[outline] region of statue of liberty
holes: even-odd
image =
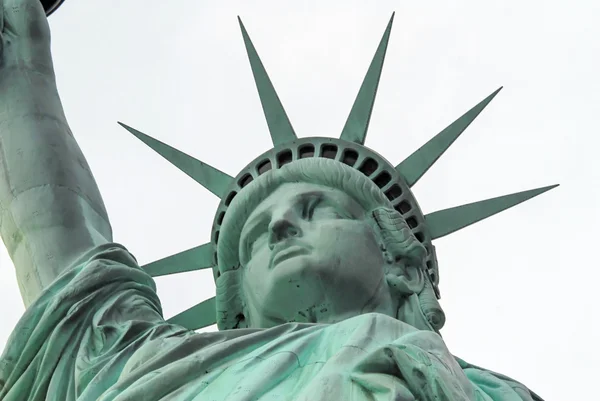
[[[364,145],[393,20],[389,21],[340,136],[298,138],[241,21],[242,34],[274,147],[251,162],[233,177],[122,123],[127,130],[221,199],[212,228],[211,242],[141,267],[124,246],[113,242],[109,219],[96,183],[63,113],[55,82],[46,14],[54,10],[62,1],[0,0],[0,233],[15,266],[22,297],[27,308],[0,359],[0,401],[249,400],[400,400],[542,400],[524,385],[508,377],[480,368],[450,354],[440,334],[446,318],[440,304],[438,262],[432,241],[545,192],[547,187],[424,214],[410,189],[498,93],[498,89],[400,163],[395,165]],[[165,321],[152,277],[207,268],[213,269],[217,296]],[[216,322],[220,331],[201,334],[193,331]]]

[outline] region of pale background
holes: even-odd
[[[125,244],[143,264],[208,241],[217,199],[117,125],[117,119],[171,144],[233,175],[271,145],[235,15],[241,15],[278,91],[299,136],[338,136],[392,10],[396,16],[367,144],[396,164],[439,131],[502,84],[506,87],[414,190],[425,212],[504,194],[560,182],[560,187],[510,211],[436,242],[440,264],[442,303],[448,318],[443,334],[452,352],[470,362],[515,377],[549,400],[596,399],[593,390],[599,374],[597,345],[600,339],[595,294],[598,274],[596,229],[600,223],[600,163],[598,159],[600,91],[600,4],[596,1],[510,1],[502,5],[476,1],[436,2],[367,1],[227,2],[185,0],[161,1],[135,0],[69,0],[51,19],[54,55],[59,87],[69,122],[95,174],[111,218],[116,241]],[[199,272],[156,280],[167,318],[215,294],[210,272]],[[3,248],[0,257],[0,350],[23,311],[11,263]]]

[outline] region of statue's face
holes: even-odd
[[[375,233],[362,207],[346,194],[338,190],[307,183],[283,184],[258,206],[250,215],[243,228],[240,243],[240,252],[244,278],[244,292],[247,318],[251,327],[267,327],[290,321],[317,322],[335,322],[361,313],[377,311],[395,317],[396,311],[384,274],[384,259]]]

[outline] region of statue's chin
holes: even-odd
[[[384,302],[380,299],[375,301],[373,298],[366,298],[363,302],[349,303],[347,294],[342,297],[332,288],[327,289],[321,288],[321,292],[313,295],[313,303],[304,297],[304,305],[300,305],[294,317],[287,320],[296,322],[309,323],[332,324],[361,315],[369,313],[377,313],[396,318],[396,310],[391,302]]]
[[[313,298],[309,299],[305,293],[303,299],[295,298],[291,295],[286,299],[293,299],[297,302],[293,305],[288,303],[287,307],[288,313],[284,312],[283,308],[278,309],[276,314],[269,314],[266,310],[261,313],[262,317],[257,327],[265,328],[293,322],[300,323],[333,324],[361,315],[371,313],[376,313],[385,315],[396,318],[396,313],[386,304],[356,306],[352,307],[342,300],[334,299],[328,299],[326,294],[321,292],[317,294],[313,294]],[[282,305],[283,301],[277,302],[273,301],[273,305]],[[291,294],[292,290],[287,293]]]
[[[290,322],[332,324],[360,315],[373,312],[395,317],[396,313],[383,274],[379,280],[370,279],[354,274],[348,269],[344,270],[339,264],[313,254],[304,254],[291,257],[276,264],[270,274],[267,285],[261,288],[267,293],[258,294],[257,301],[263,307],[256,310],[255,315],[262,316],[257,323],[262,327],[273,326]]]

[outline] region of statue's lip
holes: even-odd
[[[292,245],[275,252],[274,253],[272,258],[271,267],[275,267],[278,264],[293,257],[308,254],[308,248],[298,245]]]

